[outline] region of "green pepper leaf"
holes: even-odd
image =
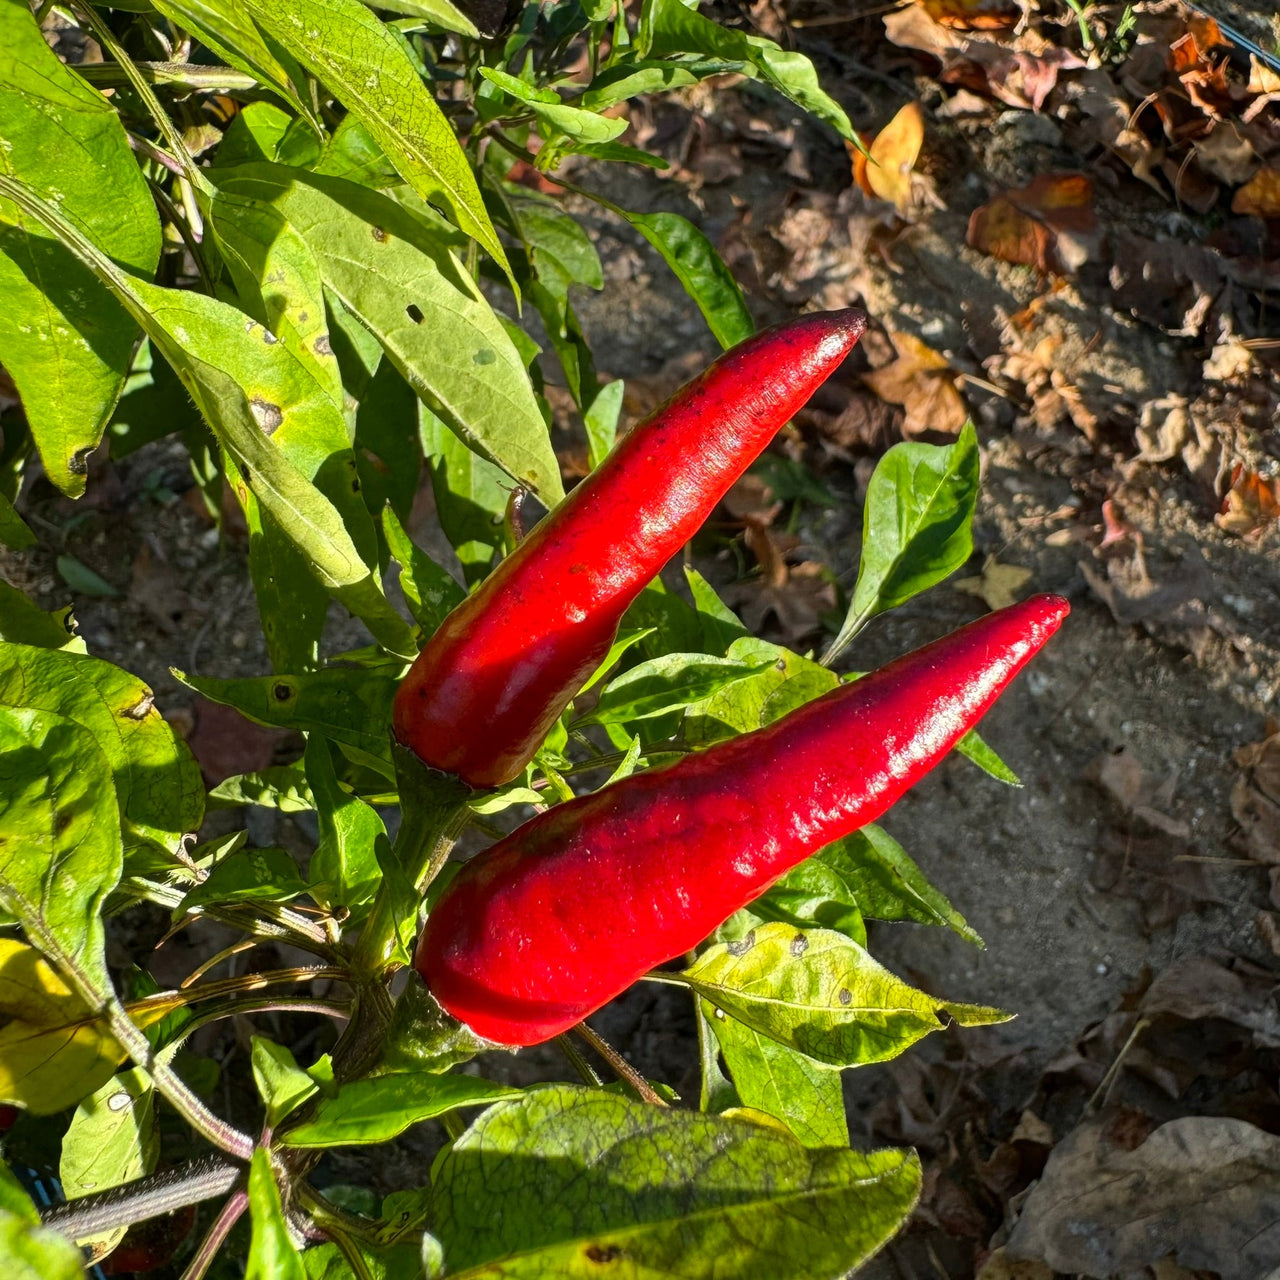
[[[468,1075],[397,1072],[343,1084],[335,1097],[323,1099],[310,1119],[280,1137],[286,1146],[313,1148],[381,1143],[395,1137],[412,1125],[464,1107],[482,1106],[501,1099],[519,1096],[522,1090]]]
[[[308,889],[293,858],[286,850],[279,848],[237,848],[216,864],[206,878],[187,893],[174,912],[175,919],[194,912],[206,904],[272,902],[289,901]]]
[[[511,1277],[562,1276],[573,1280],[599,1274],[605,1264],[639,1275],[715,1275],[726,1280],[766,1275],[772,1280],[813,1280],[845,1273],[863,1262],[897,1231],[917,1199],[921,1177],[918,1159],[909,1151],[808,1150],[779,1126],[644,1105],[601,1090],[547,1087],[490,1108],[446,1151],[435,1171],[431,1220],[451,1278],[500,1273]]]
[[[8,1280],[82,1280],[85,1274],[80,1250],[58,1231],[41,1227],[39,1213],[7,1167],[0,1163],[0,1270]]]
[[[1021,788],[1022,784],[1018,776],[990,746],[980,737],[976,730],[971,730],[960,739],[955,748],[958,753],[976,765],[990,776],[1011,786]]]
[[[390,553],[400,566],[400,585],[415,619],[422,629],[424,640],[430,638],[452,610],[466,598],[466,591],[451,575],[411,541],[394,510],[389,504],[383,511],[383,527]]]
[[[741,1104],[764,1112],[782,1121],[807,1147],[848,1147],[849,1137],[840,1074],[728,1017],[703,1000],[700,1008],[715,1034]]]
[[[79,1104],[63,1140],[58,1174],[68,1201],[140,1178],[154,1170],[160,1153],[160,1129],[154,1106],[154,1090],[149,1077],[136,1067],[118,1075]],[[128,1228],[120,1227],[77,1240],[81,1246],[91,1246],[99,1256],[116,1247]]]
[[[308,875],[312,895],[320,905],[331,909],[336,906],[357,907],[372,899],[381,878],[374,850],[377,837],[386,834],[382,819],[370,805],[341,788],[338,782],[328,742],[317,732],[308,737],[305,757],[307,777],[315,801],[319,825],[319,841],[310,861]]]
[[[261,771],[230,776],[208,793],[208,805],[210,809],[254,805],[275,809],[287,813],[309,811],[315,809],[315,800],[309,788],[301,761],[286,765],[271,766]]]
[[[821,88],[812,62],[803,54],[782,49],[771,40],[723,27],[678,0],[644,0],[635,44],[641,56],[661,57],[695,52],[746,64],[741,68],[748,74],[757,77],[829,125],[847,141],[857,139],[844,109]]]
[[[0,542],[15,550],[25,550],[36,545],[36,536],[18,513],[9,498],[0,491]]]
[[[260,26],[283,45],[362,122],[404,179],[426,200],[445,204],[456,224],[476,240],[509,276],[511,268],[483,203],[472,169],[447,119],[392,32],[356,0],[290,0],[284,5],[261,0],[243,0],[244,6]]]
[[[919,923],[945,926],[970,943],[982,948],[984,942],[943,894],[932,886],[903,848],[878,825],[867,824],[857,832],[825,848],[813,857],[839,878],[864,917],[892,921],[908,920]]]
[[[289,1049],[257,1035],[251,1037],[251,1055],[253,1075],[258,1092],[266,1107],[266,1123],[274,1130],[281,1120],[319,1090],[316,1081],[300,1067]]]
[[[594,709],[577,719],[576,724],[620,724],[654,718],[706,700],[727,686],[746,679],[764,670],[765,665],[748,663],[729,658],[715,658],[699,653],[675,653],[644,662],[619,675],[605,687]]]
[[[85,492],[88,454],[98,445],[128,371],[138,330],[94,276],[29,213],[0,200],[0,357],[15,382],[48,478],[73,498]],[[0,174],[16,177],[51,200],[124,269],[150,278],[160,257],[160,227],[155,208],[114,106],[54,55],[25,0],[0,0]]]
[[[695,991],[729,1016],[820,1062],[841,1068],[888,1060],[953,1019],[962,1026],[990,1025],[1008,1020],[1012,1016],[992,1008],[942,1001],[912,988],[875,962],[861,946],[842,935],[823,929],[802,930],[782,923],[767,923],[751,931],[742,940],[712,946],[683,975]]]
[[[498,316],[447,246],[431,235],[425,224],[388,197],[354,183],[259,163],[219,173],[220,190],[271,205],[293,226],[314,252],[326,287],[374,335],[404,378],[462,439],[552,506],[563,496],[557,464],[522,361]]]
[[[751,336],[756,330],[739,286],[712,243],[693,223],[673,212],[635,213],[619,209],[619,213],[657,250],[701,312],[722,348],[727,349]]]
[[[829,665],[873,616],[900,605],[960,568],[973,552],[972,523],[978,494],[980,461],[976,433],[971,423],[966,425],[955,444],[945,447],[905,441],[888,450],[877,466],[869,484],[864,509],[862,554],[853,600],[839,634],[821,660]]]
[[[248,1195],[253,1229],[244,1280],[307,1280],[302,1258],[290,1237],[272,1167],[270,1154],[265,1148],[259,1147],[253,1152],[248,1181]]]
[[[265,725],[320,733],[355,752],[351,757],[389,773],[391,705],[399,682],[397,677],[378,670],[329,669],[308,674],[221,680],[189,676],[172,668],[173,675],[188,687]]]
[[[625,391],[624,380],[618,379],[601,386],[595,397],[583,411],[583,421],[588,441],[588,465],[593,470],[602,462],[614,445]]]
[[[82,655],[86,652],[85,642],[75,633],[71,607],[67,606],[50,612],[43,611],[22,592],[0,578],[0,642],[59,650]]]
[[[15,644],[0,646],[0,705],[24,715],[29,709],[62,717],[85,730],[106,758],[122,824],[126,850],[151,844],[171,853],[178,851],[185,836],[199,827],[203,816],[203,786],[195,760],[155,707],[153,691],[139,679],[105,661],[75,653]]]
[[[802,928],[818,927],[840,933],[862,946],[866,945],[866,931],[857,895],[841,867],[824,860],[821,853],[807,859],[789,871],[772,887],[750,904],[749,910],[762,920],[792,924]]]
[[[780,646],[748,636],[733,640],[728,651],[728,659],[755,666],[758,674],[728,687],[689,709],[684,725],[685,738],[692,743],[709,743],[763,727],[804,703],[837,687],[840,681],[832,672]]]

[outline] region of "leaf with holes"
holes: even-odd
[[[311,247],[326,285],[375,337],[412,388],[462,439],[552,506],[563,495],[557,462],[523,362],[499,318],[448,248],[435,240],[427,226],[388,197],[356,184],[267,165],[248,165],[221,175],[221,189],[274,207]]]
[[[963,1026],[989,1025],[1009,1020],[1010,1015],[994,1009],[939,1000],[910,987],[874,961],[864,948],[842,935],[822,929],[802,930],[782,923],[770,923],[753,930],[741,940],[711,947],[683,975],[694,989],[717,1008],[767,1036],[829,1066],[846,1067],[888,1060],[952,1019]]]
[[[125,382],[138,330],[90,271],[34,218],[0,198],[0,352],[0,358],[16,384],[48,477],[65,493],[74,497],[84,493],[88,454],[96,447]],[[124,269],[150,277],[160,253],[160,227],[153,203],[115,110],[104,97],[60,61],[45,40],[25,0],[0,0],[0,174],[15,176],[51,200]]]
[[[294,52],[300,62],[362,122],[401,175],[422,198],[447,205],[456,224],[474,238],[509,275],[508,261],[482,200],[472,169],[447,119],[391,31],[356,0],[288,0],[283,5],[272,0],[242,0],[261,27]]]

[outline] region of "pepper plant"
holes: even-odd
[[[899,444],[879,463],[866,496],[861,562],[845,620],[822,661],[752,636],[694,569],[681,585],[655,574],[714,503],[646,549],[648,523],[593,530],[591,574],[632,555],[644,569],[565,664],[508,651],[492,689],[525,679],[537,735],[506,743],[500,706],[467,703],[464,730],[501,760],[460,777],[423,747],[440,688],[491,617],[479,604],[520,581],[520,492],[569,521],[542,378],[554,361],[599,468],[612,449],[623,386],[599,381],[572,290],[604,287],[593,242],[563,202],[525,183],[538,173],[634,227],[664,258],[725,348],[750,340],[755,326],[736,284],[702,231],[677,214],[635,214],[592,195],[582,163],[664,166],[627,142],[623,102],[731,72],[790,98],[848,140],[854,132],[804,56],[709,19],[684,2],[453,5],[446,0],[137,0],[59,5],[0,0],[0,359],[22,398],[0,447],[0,539],[21,550],[36,541],[14,503],[34,463],[69,498],[83,494],[96,448],[118,457],[177,432],[215,519],[226,487],[241,510],[270,671],[238,680],[179,674],[194,692],[306,740],[299,759],[205,788],[193,758],[140,679],[88,652],[64,609],[49,613],[0,580],[0,1126],[0,1269],[7,1278],[168,1269],[170,1276],[325,1277],[846,1274],[900,1229],[920,1190],[913,1152],[851,1150],[840,1071],[897,1055],[948,1020],[980,1025],[1005,1015],[915,990],[870,958],[864,920],[917,920],[978,937],[885,830],[865,822],[952,745],[997,780],[1017,780],[970,726],[1062,617],[1062,602],[1037,602],[847,688],[830,666],[869,621],[944,578],[969,558],[979,459],[972,427],[952,445]],[[681,987],[690,1002],[700,1085],[684,1098],[643,1076],[581,1017],[672,951],[629,952],[603,973],[574,922],[644,932],[645,913],[682,926],[665,936],[690,954],[645,978]],[[669,785],[737,743],[782,743],[765,798],[734,798],[766,835],[841,787],[849,821],[815,826],[732,901],[691,882],[705,835],[710,876],[733,869],[724,807],[672,806]],[[633,875],[625,898],[590,885],[591,857],[532,898],[524,840],[560,854],[591,822],[634,798],[652,828],[678,820],[685,881],[646,874],[656,854],[607,829],[611,870]],[[825,755],[789,780],[787,756],[831,706],[886,708],[925,745],[887,763],[898,790],[871,781],[864,732],[838,782]],[[175,927],[204,916],[236,934],[175,990],[107,956],[118,923],[159,908]],[[494,837],[538,811],[514,836],[528,969],[474,922],[498,897],[476,890],[494,859],[460,870],[448,854],[464,831]],[[333,1176],[332,1149],[376,1147],[429,1120],[439,1125],[439,1155],[412,1185],[381,1196]],[[207,813],[250,806],[309,816],[317,836],[308,859],[253,844],[245,830],[200,839]],[[200,1031],[234,1017],[251,1032],[252,1105],[216,1088],[217,1065],[188,1048]],[[493,1051],[554,1035],[571,1083],[519,1088]],[[440,566],[406,532],[415,494],[428,482],[455,561]],[[704,413],[707,427],[777,396],[777,361]],[[64,65],[41,34],[51,15],[96,42],[103,61]],[[297,964],[217,978],[217,964],[261,942],[289,949]],[[368,646],[335,656],[323,643],[333,601],[366,626]],[[667,475],[699,470],[697,433],[651,460]],[[580,1012],[538,1023],[528,1002],[547,994]],[[404,681],[421,648],[433,676]]]

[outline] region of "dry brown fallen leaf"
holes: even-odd
[[[1159,783],[1145,767],[1132,749],[1127,746],[1113,752],[1103,752],[1086,767],[1084,776],[1117,803],[1127,816],[1175,840],[1188,841],[1191,834],[1189,826],[1184,820],[1173,817],[1166,811],[1172,806],[1176,777],[1171,776]]]
[[[1044,1261],[1056,1272],[1104,1279],[1118,1273],[1131,1274],[1170,1256],[1180,1266],[1214,1272],[1223,1280],[1257,1280],[1272,1273],[1280,1251],[1280,1138],[1246,1121],[1218,1116],[1189,1116],[1163,1123],[1135,1148],[1109,1134],[1105,1117],[1082,1124],[1053,1150],[1040,1182],[1031,1190],[1005,1247],[1010,1260]]]
[[[900,109],[886,126],[868,142],[866,153],[851,144],[847,144],[851,156],[854,181],[866,194],[893,203],[900,214],[905,214],[911,207],[913,200],[912,172],[924,140],[924,114],[918,102],[910,102]]]
[[[909,439],[931,431],[946,434],[957,434],[969,417],[966,406],[955,384],[955,375],[944,357],[913,335],[898,331],[889,331],[897,357],[890,363],[862,375],[863,381],[883,400],[903,407],[906,411],[901,434]]]
[[[1280,726],[1272,719],[1267,726],[1267,737],[1260,742],[1247,745],[1236,751],[1234,758],[1244,771],[1233,786],[1231,801],[1232,814],[1241,829],[1237,843],[1244,853],[1265,863],[1280,866]]]
[[[1269,165],[1261,169],[1242,187],[1235,194],[1232,201],[1232,213],[1255,216],[1267,219],[1280,218],[1280,167]]]
[[[1093,207],[1093,183],[1084,174],[1052,173],[1038,176],[1023,188],[1005,191],[989,203],[976,209],[970,219],[966,241],[971,247],[1005,261],[1033,266],[1044,274],[1067,274],[1075,271],[1100,251],[1103,233]]]
[[[1032,577],[1032,571],[1024,567],[999,563],[995,556],[987,556],[979,575],[958,580],[953,584],[955,589],[982,599],[990,610],[998,610],[1015,604],[1020,591]]]
[[[1214,519],[1219,528],[1248,540],[1257,540],[1263,536],[1280,516],[1280,479],[1268,479],[1237,464],[1232,474],[1231,485],[1224,498],[1222,507]]]

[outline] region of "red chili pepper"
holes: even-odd
[[[473,787],[499,786],[519,776],[564,708],[607,654],[626,608],[692,535],[777,431],[837,367],[864,331],[866,316],[857,310],[813,314],[759,334],[729,351],[621,440],[602,465],[579,485],[448,618],[423,649],[396,694],[393,717],[395,737],[431,767],[458,775]]]
[[[777,723],[546,811],[464,866],[432,910],[416,950],[415,965],[441,1006],[484,1038],[514,1046],[539,1043],[573,1026],[656,965],[685,953],[804,858],[880,816],[976,723],[1026,662],[1057,629],[1070,607],[1058,596],[1040,596],[987,616],[795,711]]]

